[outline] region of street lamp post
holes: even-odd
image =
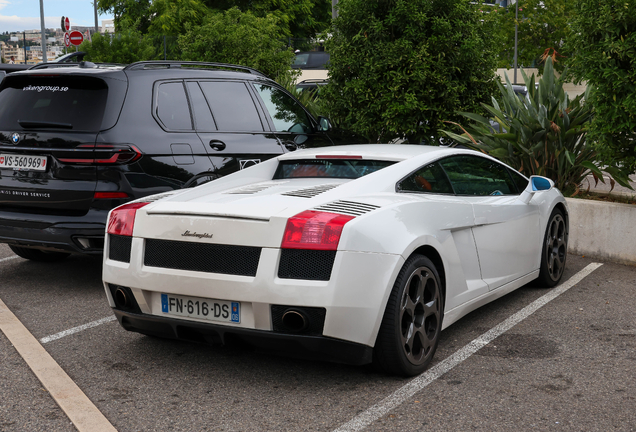
[[[515,0],[515,31],[514,54],[514,84],[517,84],[517,78],[518,56],[518,16],[518,0]]]
[[[42,58],[43,62],[47,63],[46,44],[46,33],[45,28],[44,13],[43,0],[40,0],[40,7],[41,29],[41,40],[42,54]]]

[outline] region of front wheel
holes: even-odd
[[[443,300],[439,275],[434,265],[427,257],[420,255],[413,255],[406,262],[400,272],[390,295],[374,349],[374,364],[387,373],[406,376],[412,376],[422,373],[431,361],[438,346],[443,317]]]
[[[567,256],[568,232],[566,222],[563,213],[560,209],[555,208],[551,215],[547,226],[542,249],[540,273],[538,280],[541,285],[548,287],[553,287],[558,284],[564,272]]]

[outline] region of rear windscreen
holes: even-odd
[[[273,179],[305,178],[312,177],[355,179],[374,172],[393,164],[393,161],[380,161],[356,159],[316,159],[312,160],[304,160],[280,161]]]
[[[0,130],[23,130],[60,128],[69,130],[96,131],[100,130],[105,109],[108,87],[101,79],[73,76],[31,76],[9,76],[5,78],[0,89]]]

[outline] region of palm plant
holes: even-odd
[[[607,166],[601,167],[596,162],[596,152],[587,140],[588,125],[593,115],[593,106],[587,102],[591,88],[571,101],[563,89],[564,73],[559,79],[555,75],[551,58],[547,58],[543,74],[536,88],[534,74],[530,78],[521,70],[528,92],[526,99],[516,95],[506,75],[507,86],[497,83],[501,93],[501,103],[492,97],[492,105],[482,104],[492,118],[487,118],[477,114],[464,112],[459,113],[473,122],[465,126],[454,123],[465,133],[459,134],[448,131],[440,131],[460,143],[498,158],[527,176],[540,175],[552,179],[560,190],[577,193],[581,183],[591,173],[596,181],[604,182],[603,172],[609,173],[612,189],[615,181],[629,188],[628,178],[615,167]]]

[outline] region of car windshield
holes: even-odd
[[[312,159],[308,160],[280,161],[273,179],[306,178],[316,177],[327,178],[334,178],[355,179],[377,171],[395,163],[392,161],[385,161],[354,159]]]

